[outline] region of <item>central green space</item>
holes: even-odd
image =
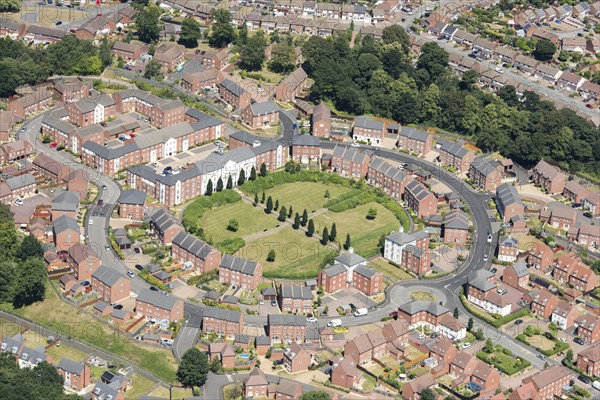
[[[397,231],[402,223],[408,230],[408,219],[399,205],[380,191],[370,188],[362,181],[358,182],[320,171],[302,171],[298,172],[278,171],[245,183],[240,188],[248,197],[244,199],[232,189],[198,198],[186,208],[182,219],[189,232],[198,235],[224,252],[262,263],[264,276],[269,278],[300,279],[315,278],[320,270],[338,254],[349,235],[351,245],[356,253],[366,258],[379,254],[381,238],[393,231]],[[309,224],[296,229],[292,227],[296,213],[301,217],[305,209],[314,227],[314,235],[310,238],[305,232]],[[329,244],[325,245],[319,241],[326,227],[329,233]],[[274,214],[266,214],[264,209],[270,197]],[[284,206],[286,211],[285,221],[279,221],[280,211]],[[336,238],[331,238],[332,224],[335,224]],[[255,207],[249,199],[258,199],[259,203]]]

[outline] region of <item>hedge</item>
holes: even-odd
[[[246,243],[243,238],[239,237],[232,237],[234,238],[229,238],[217,243],[216,246],[221,252],[228,254],[233,254],[243,247],[244,247]]]
[[[531,312],[528,308],[524,308],[516,312],[503,317],[496,318],[484,312],[480,311],[471,305],[469,301],[465,297],[461,292],[460,297],[461,302],[466,309],[472,314],[483,320],[487,323],[497,328],[519,318],[530,316]]]
[[[183,215],[182,222],[188,231],[193,231],[197,226],[198,221],[206,210],[214,207],[237,202],[241,200],[241,195],[231,189],[229,189],[214,193],[210,196],[200,196],[189,205],[185,210]],[[190,227],[195,228],[190,230]]]
[[[498,369],[502,372],[508,375],[512,375],[531,366],[531,363],[527,360],[520,357],[515,358],[521,361],[521,365],[518,367],[514,366],[513,368],[508,368],[502,364],[496,361],[496,359],[489,357],[485,352],[481,351],[476,354],[477,358],[488,364],[493,366]]]

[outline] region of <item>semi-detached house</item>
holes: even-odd
[[[428,217],[437,213],[437,206],[438,200],[423,184],[415,180],[406,185],[404,193],[404,200],[408,208],[412,210],[419,218]]]
[[[173,239],[171,247],[171,254],[174,259],[186,263],[191,263],[196,270],[201,273],[205,273],[219,267],[221,259],[221,252],[194,236],[184,231],[180,231]]]
[[[425,131],[407,127],[403,127],[400,131],[398,138],[397,146],[402,149],[415,153],[421,156],[428,154],[433,149],[433,136]]]
[[[441,146],[439,153],[439,159],[441,163],[463,173],[466,173],[474,159],[474,154],[465,148],[462,143],[456,142],[446,142]]]
[[[219,281],[224,284],[230,284],[245,289],[254,290],[262,280],[262,264],[260,263],[251,261],[227,254],[223,254],[219,268]]]
[[[130,293],[130,279],[113,269],[106,266],[101,266],[92,273],[91,282],[92,290],[95,292],[107,303],[115,303],[129,297]]]
[[[141,291],[136,299],[136,308],[135,310],[138,315],[144,315],[146,318],[159,320],[178,321],[182,320],[184,316],[184,305],[183,300],[172,296],[168,296],[161,293],[145,289]]]

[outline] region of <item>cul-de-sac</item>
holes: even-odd
[[[600,400],[600,1],[585,0],[0,0],[0,398],[8,400],[150,400],[161,399],[236,400]]]

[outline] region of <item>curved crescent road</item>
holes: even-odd
[[[461,312],[461,319],[466,320],[469,314],[458,299],[458,294],[467,280],[467,275],[473,271],[484,268],[486,263],[483,259],[483,254],[491,255],[498,239],[495,234],[491,244],[487,242],[487,233],[493,231],[491,212],[488,205],[490,195],[474,191],[469,185],[444,169],[432,163],[395,151],[367,146],[361,146],[373,151],[376,156],[399,162],[413,163],[430,172],[438,180],[444,183],[455,192],[461,195],[471,212],[475,230],[469,256],[462,266],[453,273],[438,279],[427,279],[397,282],[387,288],[385,301],[371,310],[367,316],[357,318],[350,316],[342,317],[345,326],[354,326],[377,322],[397,309],[401,305],[409,301],[408,295],[412,290],[421,289],[435,292],[438,297],[448,309],[458,308]],[[42,115],[28,121],[25,132],[19,132],[18,136],[28,140],[33,144],[37,153],[43,153],[65,165],[75,169],[82,169],[88,173],[91,182],[99,188],[98,199],[105,201],[103,206],[94,205],[90,206],[85,224],[85,234],[89,244],[94,247],[104,264],[123,273],[128,271],[127,267],[110,249],[107,237],[107,231],[111,216],[121,192],[120,186],[110,178],[80,163],[76,158],[65,152],[59,152],[42,144],[39,138]],[[199,335],[203,309],[201,305],[186,300],[185,309],[187,322],[182,328],[174,344],[173,350],[176,357],[180,358],[185,351],[194,345]],[[490,337],[496,342],[512,350],[515,354],[529,359],[535,367],[541,368],[543,362],[534,356],[538,353],[518,342],[510,335],[473,318],[486,330],[486,336]],[[289,145],[296,132],[293,127],[295,116],[290,112],[282,110],[280,117],[284,129],[280,141]],[[246,315],[244,324],[248,334],[255,334],[263,331],[267,317]],[[137,277],[132,279],[131,290],[136,293],[149,286],[146,282]],[[331,149],[336,146],[349,146],[341,143],[322,142],[323,149]],[[332,318],[321,318],[318,323],[327,323]]]

